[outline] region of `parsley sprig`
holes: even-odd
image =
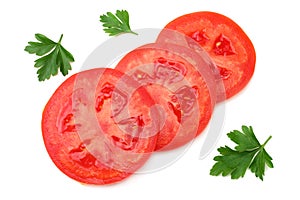
[[[237,145],[234,150],[227,146],[218,148],[218,150],[221,155],[214,157],[214,160],[217,161],[214,165],[210,171],[210,174],[216,176],[222,174],[222,176],[226,176],[230,174],[232,179],[237,179],[244,176],[247,169],[250,169],[256,176],[262,180],[265,173],[266,164],[269,168],[273,168],[272,157],[266,152],[265,147],[268,142],[272,137],[271,136],[261,145],[254,134],[252,127],[242,126],[242,131],[234,130],[226,135]]]
[[[134,32],[133,32],[130,27],[129,20],[129,15],[127,11],[125,10],[117,10],[114,16],[114,14],[108,11],[106,14],[100,16],[100,23],[101,21],[104,28],[103,30],[111,36],[120,35],[118,34],[127,33],[138,34]]]
[[[64,48],[61,44],[62,39],[64,34],[61,34],[59,41],[55,42],[50,39],[44,35],[38,33],[34,35],[38,42],[28,42],[28,46],[26,46],[24,50],[31,54],[35,54],[42,57],[36,60],[34,67],[39,68],[37,72],[39,81],[43,81],[47,79],[58,74],[58,68],[64,76],[68,74],[68,71],[72,69],[70,62],[74,62],[74,58],[71,53]]]

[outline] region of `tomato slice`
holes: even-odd
[[[155,150],[168,150],[176,148],[188,143],[202,132],[209,123],[215,103],[215,84],[209,85],[213,79],[208,65],[189,49],[184,47],[171,44],[164,44],[155,43],[145,45],[134,50],[125,55],[116,66],[117,69],[125,73],[143,85],[158,105],[163,107],[165,118],[165,124],[159,132]],[[192,63],[199,64],[199,61],[206,73],[201,74]]]
[[[122,73],[112,69],[102,69],[98,68],[81,72],[72,76],[62,83],[52,96],[45,107],[42,118],[42,131],[45,145],[50,157],[58,168],[69,177],[83,183],[100,185],[114,183],[124,179],[129,176],[142,166],[146,161],[155,147],[157,136],[153,127],[157,122],[152,120],[154,115],[159,120],[159,116],[153,109],[154,102],[144,88],[135,85]]]
[[[253,75],[255,66],[256,56],[254,46],[249,38],[239,25],[232,20],[225,16],[214,12],[196,12],[180,16],[169,23],[164,27],[167,29],[175,30],[192,38],[207,51],[210,56],[217,66],[221,77],[223,81],[226,92],[226,97],[227,99],[233,96],[242,90],[248,83]],[[159,38],[160,41],[168,39],[166,38]]]

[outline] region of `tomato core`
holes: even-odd
[[[203,30],[198,30],[192,33],[190,36],[192,38],[200,44],[202,45],[206,43],[208,40],[209,42],[209,38],[207,34],[206,33],[206,29],[201,29]]]
[[[228,79],[231,75],[232,73],[232,71],[228,69],[218,66],[217,65],[220,75],[220,77],[224,80]]]
[[[174,83],[182,80],[186,74],[187,72],[187,70],[184,64],[184,63],[169,59],[167,59],[163,57],[160,57],[155,60],[154,61],[154,74],[156,78],[168,81],[169,85],[170,83]]]
[[[114,89],[114,86],[113,85],[109,83],[105,83],[101,90],[101,92],[97,98],[96,101],[96,111],[99,112],[101,111],[105,100],[106,100],[110,98],[111,98],[112,93]]]
[[[75,162],[86,168],[91,168],[89,167],[95,166],[96,160],[96,158],[88,152],[84,144],[80,144],[78,148],[76,148],[72,149],[69,153],[71,159]]]
[[[213,50],[216,55],[224,55],[222,56],[232,55],[236,54],[234,48],[230,39],[222,34],[220,34],[216,39],[214,45]]]

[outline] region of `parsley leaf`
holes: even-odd
[[[101,21],[104,28],[103,30],[111,36],[118,35],[124,33],[130,33],[138,35],[136,34],[138,33],[133,32],[130,27],[129,22],[129,15],[127,11],[125,10],[117,10],[115,16],[113,13],[109,12],[106,13],[106,15],[101,15],[100,18],[100,23]]]
[[[68,74],[68,71],[72,69],[70,62],[74,62],[74,58],[71,53],[66,50],[61,44],[62,39],[63,37],[63,33],[57,43],[53,41],[44,35],[36,33],[35,37],[39,42],[28,42],[28,44],[24,50],[31,54],[35,54],[42,57],[36,60],[34,67],[39,68],[37,72],[39,81],[43,81],[47,79],[58,74],[58,68],[64,76]]]
[[[237,145],[234,150],[227,146],[218,148],[218,150],[221,155],[214,157],[215,163],[210,171],[210,175],[218,176],[219,175],[226,176],[230,174],[232,179],[237,179],[244,176],[247,169],[250,169],[256,176],[262,180],[265,173],[266,164],[269,168],[273,168],[272,157],[266,152],[265,147],[267,143],[271,138],[271,136],[261,145],[254,134],[252,127],[242,126],[242,131],[234,130],[226,135]]]

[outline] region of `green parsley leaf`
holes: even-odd
[[[40,34],[35,34],[35,38],[39,41],[37,42],[28,42],[28,44],[24,50],[31,54],[35,54],[42,57],[36,60],[34,67],[39,68],[37,72],[39,81],[43,81],[47,79],[58,74],[58,68],[64,76],[68,74],[68,71],[72,69],[70,62],[74,62],[74,58],[71,53],[66,50],[61,44],[62,39],[63,37],[63,33],[57,43],[53,41],[44,35]]]
[[[252,127],[242,126],[242,131],[234,130],[226,135],[237,145],[234,150],[227,146],[218,148],[218,151],[221,155],[214,157],[215,163],[210,171],[210,175],[218,176],[219,175],[226,176],[230,174],[232,179],[237,179],[244,176],[248,168],[255,174],[255,176],[263,180],[263,176],[265,175],[265,171],[266,165],[271,168],[273,168],[272,157],[266,152],[265,147],[267,143],[271,138],[271,136],[261,145],[257,139],[253,131]]]
[[[247,151],[251,151],[261,145],[255,136],[252,127],[242,126],[242,132],[241,132],[237,130],[233,130],[232,132],[228,133],[228,137],[234,142],[238,145],[235,148],[235,149],[240,152]]]
[[[100,18],[100,22],[102,22],[102,26],[105,28],[103,30],[111,36],[120,35],[118,34],[127,33],[138,34],[134,32],[133,32],[130,27],[129,22],[129,15],[127,11],[125,10],[117,10],[115,14],[115,16],[113,13],[109,12],[106,13],[106,15],[101,15]]]

